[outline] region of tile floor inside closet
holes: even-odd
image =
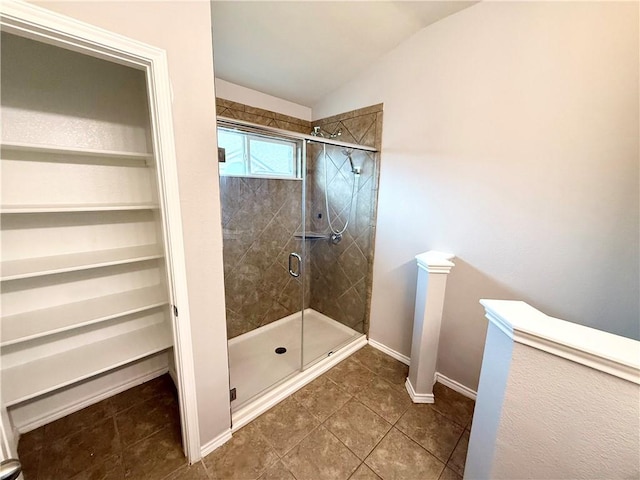
[[[474,402],[439,384],[435,386],[436,404],[412,404],[405,390],[406,366],[367,345],[332,369],[234,434],[230,441],[193,466],[187,466],[181,451],[177,398],[169,376],[163,376],[22,436],[19,448],[25,471],[25,480],[257,480],[285,479],[289,480],[462,479]]]

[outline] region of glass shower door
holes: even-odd
[[[371,239],[371,228],[375,159],[370,153],[361,150],[311,141],[307,146],[306,244],[307,248],[306,265],[308,287],[303,325],[303,369],[316,363],[363,334],[367,311],[367,290],[370,260],[372,256]]]
[[[231,387],[232,411],[236,411],[258,396],[301,370],[302,346],[302,311],[304,307],[304,178],[304,144],[298,140],[262,134],[236,127],[218,126],[219,146],[225,149],[226,162],[220,164],[220,190],[222,209],[224,270]]]

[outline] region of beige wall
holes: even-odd
[[[382,101],[385,112],[370,337],[408,356],[410,352],[416,273],[414,255],[432,249],[454,252],[458,257],[448,283],[437,370],[473,389],[477,386],[486,327],[479,298],[522,299],[554,316],[638,339],[639,198],[638,193],[638,4],[617,2],[481,2],[424,29],[383,58],[370,69],[313,107],[314,119]]]
[[[215,79],[216,91],[218,97],[224,99],[246,105],[302,119],[308,122],[311,120],[311,108],[279,98],[217,78]]]
[[[640,471],[640,419],[639,412],[640,386],[628,381],[521,344],[513,345],[513,355],[502,408],[502,415],[498,429],[491,473],[491,479],[541,479],[612,478],[623,479],[638,478]]]
[[[46,8],[166,50],[168,57],[173,94],[173,116],[186,256],[190,308],[195,359],[201,442],[206,443],[230,427],[228,383],[228,367],[224,307],[221,221],[216,158],[215,101],[210,11],[209,2],[48,2],[35,2]]]

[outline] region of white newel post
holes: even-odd
[[[418,271],[411,356],[409,374],[405,385],[413,403],[434,403],[433,388],[435,376],[440,332],[444,302],[447,276],[454,264],[450,261],[456,256],[452,254],[435,251],[429,251],[416,256]]]

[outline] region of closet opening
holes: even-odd
[[[1,285],[0,360],[3,449],[22,459],[26,480],[39,468],[66,478],[92,473],[101,461],[116,461],[135,478],[137,468],[146,468],[125,452],[134,452],[146,442],[171,444],[174,461],[197,460],[200,455],[193,396],[189,324],[177,189],[166,65],[165,52],[72,22],[32,6],[3,6],[1,49],[2,64],[0,98],[2,112],[1,161]],[[178,304],[181,322],[177,321]]]

